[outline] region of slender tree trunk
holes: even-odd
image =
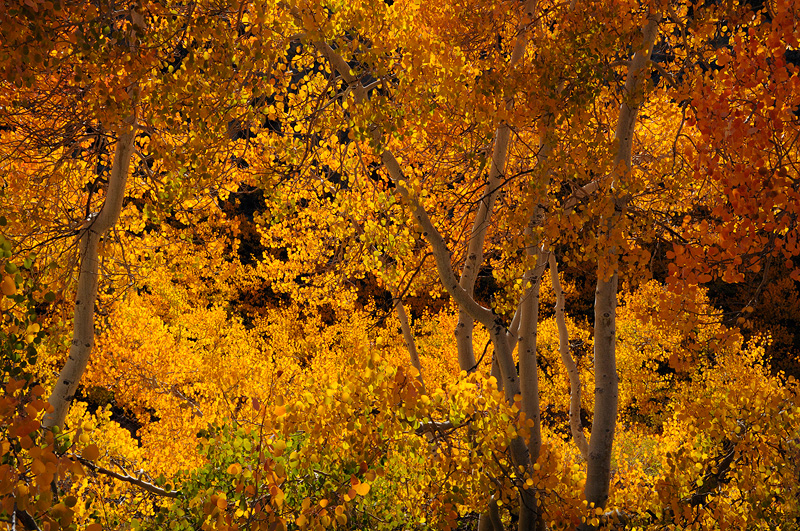
[[[521,314],[518,338],[519,369],[521,384],[522,408],[528,419],[534,420],[531,428],[529,448],[531,462],[537,462],[541,446],[541,427],[538,376],[537,340],[541,278],[547,263],[546,258],[548,254],[538,248],[531,246],[526,249],[529,256],[536,256],[537,261],[536,266],[525,275],[525,282],[531,284],[521,303]]]
[[[418,378],[424,389],[425,387],[424,381],[422,373],[422,368],[412,332],[409,323],[407,315],[402,302],[399,298],[395,298],[395,306],[406,346],[409,352],[411,363],[416,368],[419,373]]]
[[[483,252],[486,235],[491,217],[494,203],[503,181],[511,131],[507,123],[503,122],[497,127],[494,137],[493,149],[487,184],[472,226],[465,260],[460,280],[460,286],[472,295],[479,270],[483,261]],[[459,307],[459,315],[455,332],[460,370],[468,370],[475,366],[475,357],[473,347],[474,318],[463,308]],[[526,29],[523,25],[515,41],[508,67],[509,72],[521,61],[528,41]],[[527,0],[524,7],[526,14],[531,21],[536,5],[536,0]],[[513,106],[513,102],[509,95],[505,95],[505,107],[510,110]]]
[[[65,419],[81,378],[85,370],[94,344],[94,311],[97,293],[99,270],[99,244],[101,239],[117,221],[121,212],[130,163],[134,149],[134,131],[129,131],[119,135],[108,185],[106,197],[100,212],[94,219],[88,220],[81,232],[79,243],[79,254],[80,266],[75,304],[73,337],[68,358],[63,368],[48,400],[53,410],[46,414],[43,420],[43,427],[63,427]]]
[[[608,248],[605,263],[610,264],[611,270],[602,270],[599,266],[595,305],[595,344],[594,348],[595,376],[595,409],[589,446],[586,484],[584,493],[586,500],[598,507],[604,507],[608,499],[609,489],[611,455],[616,424],[618,395],[618,382],[615,353],[616,335],[617,277],[615,249]],[[617,150],[614,161],[615,172],[622,162],[628,171],[631,166],[632,147],[637,113],[640,106],[642,81],[646,75],[645,68],[650,58],[661,18],[659,14],[651,14],[643,30],[644,40],[641,47],[635,54],[630,64],[616,132]],[[607,225],[605,230],[610,230],[616,220],[612,218],[604,221]]]
[[[475,301],[471,292],[464,289],[452,269],[452,253],[421,203],[411,193],[405,185],[405,179],[400,165],[391,150],[384,150],[381,154],[381,160],[400,194],[410,207],[425,239],[431,247],[440,281],[460,309],[485,326],[489,331],[495,349],[494,353],[500,369],[502,386],[507,400],[512,403],[516,395],[521,394],[519,380],[509,344],[507,331],[501,319],[489,309],[482,306]],[[357,78],[350,73],[350,68],[341,56],[325,42],[315,42],[316,46],[334,68],[351,87],[358,103],[366,100],[366,91]],[[520,490],[521,501],[519,531],[532,531],[538,527],[540,520],[535,491],[522,486]],[[531,464],[527,444],[519,437],[512,441],[509,449],[515,465],[530,470]],[[516,64],[522,57],[526,43],[524,30],[518,37],[512,57],[512,63]],[[382,132],[378,126],[373,126],[371,133],[377,144],[381,145]],[[535,2],[528,0],[525,7],[527,16],[532,19]],[[492,211],[487,208],[487,217]],[[468,368],[474,366],[474,361]]]
[[[494,204],[499,192],[505,170],[506,157],[509,145],[510,131],[507,124],[503,123],[498,126],[495,135],[492,157],[487,184],[478,207],[471,231],[467,249],[467,254],[462,271],[460,282],[462,288],[472,295],[479,270],[483,261],[483,251],[487,232],[489,227]],[[454,332],[456,339],[460,370],[469,370],[476,365],[473,343],[474,320],[464,308],[459,308],[458,322]]]
[[[549,262],[552,283],[556,298],[555,315],[559,336],[559,352],[567,371],[570,383],[570,404],[569,417],[571,433],[574,441],[584,459],[588,459],[588,443],[584,433],[580,416],[581,408],[581,388],[580,375],[576,364],[569,351],[569,336],[565,316],[565,299],[558,275],[558,270],[555,255],[550,253]]]
[[[599,278],[597,282],[595,306],[594,357],[595,389],[595,408],[591,436],[588,448],[587,476],[585,490],[586,500],[600,507],[604,507],[608,497],[610,477],[611,456],[616,424],[618,397],[618,376],[616,370],[615,345],[616,341],[615,316],[617,301],[617,275],[615,270],[608,279]]]
[[[507,401],[513,403],[516,396],[522,394],[519,376],[512,355],[513,349],[508,340],[507,331],[500,318],[496,315],[493,326],[487,326],[495,349],[495,353],[501,375],[499,381],[503,382],[504,395]],[[540,520],[538,504],[535,491],[522,485],[519,490],[520,494],[520,510],[519,531],[534,530],[538,528]],[[529,471],[532,463],[529,448],[520,436],[511,441],[509,448],[513,464]]]

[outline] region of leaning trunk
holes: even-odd
[[[496,130],[488,180],[483,196],[480,201],[469,239],[466,256],[460,280],[460,286],[472,296],[479,269],[483,261],[483,251],[486,235],[488,230],[495,201],[499,192],[503,177],[510,136],[510,130],[507,124],[503,123]],[[475,367],[476,363],[473,346],[473,340],[474,318],[464,309],[460,308],[455,334],[460,369],[469,371]]]
[[[79,253],[80,267],[75,304],[73,337],[68,358],[48,400],[53,409],[43,419],[43,427],[63,427],[65,419],[81,378],[88,363],[94,343],[94,311],[97,293],[99,270],[99,248],[100,240],[117,221],[121,212],[129,167],[134,148],[134,132],[120,134],[117,144],[106,197],[102,209],[94,219],[88,220],[81,232],[79,243]]]
[[[401,326],[402,332],[407,349],[409,352],[410,359],[413,366],[418,372],[418,379],[423,388],[425,388],[421,364],[414,338],[404,306],[400,298],[395,298],[395,306]]]

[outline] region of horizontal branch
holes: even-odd
[[[440,422],[431,421],[423,424],[416,428],[415,433],[418,435],[422,435],[427,433],[443,435],[454,431],[469,424],[469,420],[459,424],[454,424],[450,421]]]
[[[174,498],[179,496],[180,491],[168,490],[162,488],[138,478],[125,474],[121,474],[96,464],[81,457],[73,455],[72,457],[89,468],[94,472],[103,474],[118,480],[129,483],[153,494],[164,497]]]

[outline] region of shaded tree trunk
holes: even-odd
[[[581,388],[580,375],[576,364],[569,350],[569,336],[565,316],[565,299],[558,275],[558,270],[555,255],[551,253],[549,260],[552,285],[556,296],[555,316],[559,335],[559,352],[568,374],[570,385],[570,403],[569,418],[571,434],[575,443],[584,459],[588,459],[588,443],[586,439],[580,417],[581,403]]]
[[[398,314],[398,318],[400,322],[402,332],[412,365],[419,371],[418,378],[425,390],[425,386],[422,372],[422,368],[415,342],[409,323],[408,317],[402,302],[399,298],[395,298],[393,303]]]

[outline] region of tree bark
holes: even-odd
[[[618,376],[616,370],[615,346],[616,340],[616,313],[618,281],[614,248],[608,248],[606,252],[611,271],[598,269],[598,275],[595,304],[595,332],[594,351],[595,373],[595,409],[588,451],[587,477],[584,494],[587,501],[602,509],[607,502],[609,490],[611,457],[616,423],[618,396]],[[622,163],[628,171],[631,166],[631,157],[636,118],[640,103],[640,92],[647,63],[650,59],[660,20],[660,14],[650,14],[643,30],[644,40],[641,48],[635,53],[630,65],[615,135],[617,146],[614,162],[615,171]],[[609,232],[614,222],[613,217],[604,221]]]
[[[425,390],[424,378],[423,380],[422,368],[415,342],[409,323],[408,318],[401,299],[395,298],[395,308],[398,314],[398,318],[400,322],[403,335],[406,346],[409,352],[411,363],[416,368],[419,373],[417,377]]]
[[[487,184],[478,207],[471,231],[465,260],[460,280],[461,286],[472,296],[479,269],[483,261],[483,250],[494,204],[503,181],[511,131],[508,123],[502,122],[497,127],[494,138],[492,155]],[[458,321],[455,331],[460,370],[468,370],[475,366],[475,359],[473,341],[474,320],[464,308],[459,307]],[[510,72],[521,60],[528,42],[526,28],[522,26],[516,39],[508,67]],[[536,1],[526,0],[524,9],[529,20],[533,19]],[[505,109],[511,109],[513,105],[512,97],[505,95]]]
[[[468,243],[467,254],[462,271],[460,282],[461,287],[472,296],[479,269],[483,261],[483,249],[493,209],[503,178],[510,136],[510,131],[507,124],[503,123],[498,126],[495,135],[492,157],[487,184],[476,214]],[[468,370],[475,366],[476,362],[474,353],[473,340],[474,320],[465,309],[459,308],[458,322],[454,332],[456,339],[460,370]]]
[[[536,266],[525,275],[525,282],[531,284],[523,298],[520,309],[521,315],[518,336],[519,369],[521,382],[522,408],[528,419],[534,420],[531,428],[529,448],[531,462],[537,462],[541,446],[541,427],[538,376],[537,341],[541,278],[547,263],[546,259],[547,254],[539,248],[535,249],[531,246],[526,249],[529,256],[536,256],[537,261]]]
[[[616,339],[615,318],[618,281],[615,270],[608,279],[599,278],[597,282],[595,306],[594,357],[595,389],[595,407],[591,435],[588,447],[587,477],[585,488],[585,497],[588,502],[593,503],[598,507],[604,507],[608,497],[610,478],[610,468],[617,413],[618,397],[618,376],[616,370],[615,345]]]
[[[101,239],[117,221],[121,212],[130,163],[134,149],[134,141],[135,131],[120,133],[117,143],[106,195],[102,208],[95,218],[88,220],[82,229],[79,241],[79,274],[75,303],[73,337],[68,358],[61,372],[48,400],[53,409],[45,415],[42,425],[47,428],[57,426],[62,428],[79,383],[87,365],[94,343],[94,311],[97,293],[99,270],[99,244]]]
[[[558,270],[555,255],[551,253],[549,260],[551,279],[556,298],[555,315],[559,336],[559,351],[563,362],[567,371],[570,383],[570,404],[569,417],[571,433],[574,441],[584,459],[588,459],[588,444],[583,429],[580,416],[581,404],[581,386],[580,377],[577,366],[569,351],[569,336],[565,316],[565,300],[558,274]]]
[[[440,280],[444,288],[455,301],[459,308],[486,327],[489,331],[500,372],[504,395],[509,402],[513,403],[515,396],[520,394],[520,384],[508,339],[507,331],[500,317],[491,310],[478,304],[469,292],[462,287],[452,268],[451,252],[423,206],[405,185],[406,181],[399,163],[391,150],[382,150],[381,160],[400,194],[409,206],[424,238],[431,247]],[[366,97],[365,91],[359,80],[349,73],[349,65],[326,43],[318,41],[315,45],[348,84],[352,86],[357,102],[362,102]],[[519,531],[536,530],[540,521],[535,491],[521,486],[520,491],[520,514]],[[531,464],[528,448],[522,438],[518,437],[512,441],[509,449],[515,465],[530,470]],[[512,60],[519,61],[525,46],[524,32],[517,41]],[[371,132],[376,144],[381,145],[382,131],[376,125]],[[532,16],[533,1],[526,3],[527,15]]]

